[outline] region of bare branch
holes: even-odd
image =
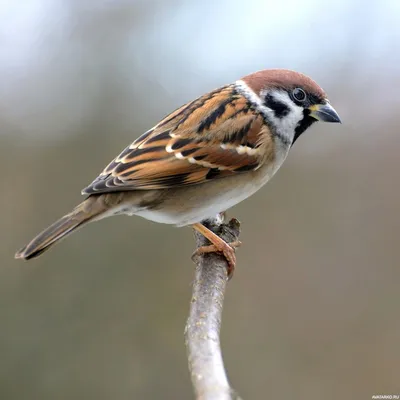
[[[227,262],[223,256],[215,253],[210,253],[195,257],[196,269],[190,311],[185,330],[185,339],[192,382],[198,400],[236,400],[240,399],[229,384],[224,367],[220,345],[220,330],[224,296],[227,283]],[[232,219],[228,224],[223,224],[223,215],[203,223],[227,242],[232,242],[238,240],[240,224],[236,219]],[[211,244],[201,234],[195,232],[197,248]]]

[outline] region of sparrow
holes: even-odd
[[[174,111],[124,149],[82,193],[87,198],[67,214],[35,237],[24,247],[16,253],[15,257],[27,260],[38,256],[61,239],[90,222],[119,214],[137,215],[156,222],[184,226],[190,225],[210,241],[211,245],[199,249],[198,252],[216,251],[221,253],[227,258],[229,275],[233,270],[236,262],[235,249],[238,243],[227,243],[204,225],[202,221],[228,209],[249,197],[266,184],[282,165],[295,141],[316,121],[341,123],[339,116],[328,100],[326,94],[316,82],[301,73],[282,69],[271,69],[256,72],[212,91],[186,104]]]

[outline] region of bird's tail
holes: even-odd
[[[95,219],[99,219],[100,215],[109,209],[99,196],[91,196],[74,208],[72,212],[64,216],[50,226],[35,237],[24,247],[15,254],[15,258],[28,260],[37,257],[47,250],[54,244],[74,231],[79,228]]]

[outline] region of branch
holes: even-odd
[[[241,400],[230,386],[225,372],[220,345],[220,330],[224,296],[227,283],[227,262],[222,255],[215,253],[209,253],[198,256],[194,259],[196,266],[196,270],[189,316],[185,328],[185,341],[187,349],[189,366],[193,385],[197,400]],[[219,215],[214,220],[202,221],[206,226],[217,234],[228,243],[238,240],[240,224],[236,219],[232,219],[228,224],[223,224],[223,216]],[[195,236],[197,247],[205,246],[211,244],[199,233],[195,231]]]

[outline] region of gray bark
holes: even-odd
[[[223,361],[220,343],[220,330],[224,296],[228,280],[227,273],[227,262],[222,255],[215,253],[201,254],[195,257],[196,269],[189,315],[185,330],[185,339],[192,382],[197,400],[236,400],[240,398],[231,387],[228,380]],[[215,219],[202,222],[209,228],[228,243],[238,240],[240,224],[236,219],[232,219],[228,224],[223,224],[223,215],[219,215]],[[196,247],[210,245],[209,241],[195,231]]]

